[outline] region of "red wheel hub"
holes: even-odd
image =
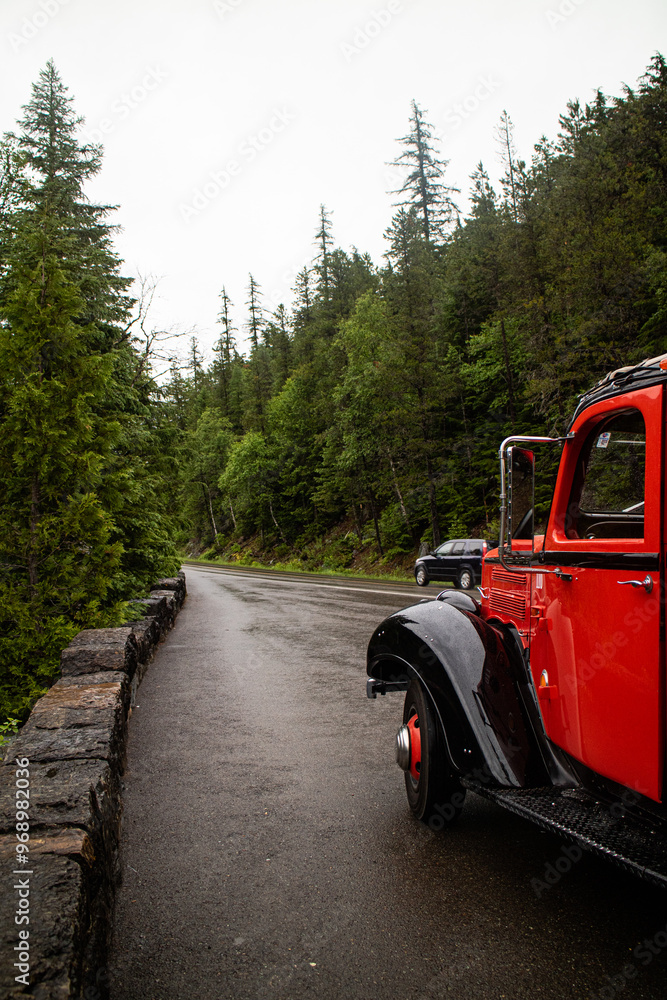
[[[415,781],[419,781],[421,762],[421,735],[419,725],[419,719],[416,713],[409,718],[407,725],[410,737],[410,762],[409,771]]]

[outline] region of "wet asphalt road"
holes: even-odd
[[[387,613],[437,591],[392,585],[326,581],[187,566],[188,601],[144,679],[130,723],[122,851],[123,883],[118,896],[111,968],[112,1000],[217,1000],[401,998],[468,1000],[521,1000],[613,997],[664,1000],[667,992],[667,896],[587,855],[538,897],[533,880],[544,880],[546,865],[564,865],[561,841],[469,793],[459,826],[445,834],[433,833],[411,819],[400,774],[393,760],[393,739],[402,711],[401,694],[370,701],[365,698],[365,649],[373,628]]]

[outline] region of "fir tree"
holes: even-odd
[[[84,185],[101,171],[101,147],[80,143],[78,133],[83,120],[73,111],[73,99],[68,93],[53,63],[49,61],[33,88],[32,99],[24,108],[17,145],[18,163],[21,173],[18,185],[25,210],[34,217],[57,219],[62,225],[61,235],[68,240],[67,251],[63,259],[64,272],[78,285],[83,305],[78,321],[82,326],[95,322],[95,335],[100,341],[100,346],[110,348],[116,335],[115,325],[126,321],[131,302],[125,295],[133,280],[120,275],[120,261],[113,249],[112,241],[114,228],[105,221],[115,207],[92,204],[83,194]]]
[[[239,431],[242,427],[240,378],[242,370],[242,360],[237,351],[235,333],[231,318],[232,303],[224,287],[220,293],[221,307],[218,320],[222,328],[220,336],[213,350],[215,356],[211,371],[214,387],[214,397],[222,415],[230,420],[231,424]]]
[[[266,341],[269,348],[272,371],[272,394],[277,394],[282,388],[290,374],[292,355],[292,344],[288,327],[288,319],[286,310],[283,304],[280,304],[274,313],[266,331]]]
[[[159,570],[170,572],[177,567],[163,502],[155,497],[154,461],[159,464],[155,419],[150,419],[153,387],[127,337],[131,301],[125,292],[132,282],[120,274],[120,262],[112,249],[112,229],[105,221],[110,209],[87,202],[82,186],[101,169],[100,150],[78,142],[79,118],[52,62],[40,76],[21,120],[19,133],[5,141],[7,171],[2,186],[8,197],[0,247],[0,474],[6,486],[0,508],[0,653],[8,669],[0,694],[0,710],[25,714],[32,700],[55,675],[60,649],[79,628],[120,621],[125,599],[148,585]]]
[[[499,157],[505,168],[505,173],[502,180],[503,187],[513,220],[517,223],[519,216],[519,173],[521,168],[514,141],[514,126],[506,110],[503,110],[499,124],[495,131],[499,153]]]
[[[58,222],[25,216],[15,232],[7,262],[8,287],[0,305],[0,394],[1,398],[0,471],[4,485],[0,516],[0,620],[0,651],[10,670],[3,701],[22,713],[55,669],[53,654],[59,640],[94,622],[118,620],[119,608],[102,611],[123,550],[120,540],[112,541],[114,522],[98,496],[110,454],[120,437],[120,423],[100,420],[93,401],[104,394],[113,368],[112,360],[90,351],[90,329],[79,324],[83,304],[78,289],[66,276],[59,262],[68,242]]]
[[[261,289],[251,273],[249,279],[247,304],[249,309],[249,318],[246,328],[250,336],[251,347],[249,359],[244,367],[243,376],[244,396],[246,403],[246,416],[245,425],[246,429],[259,429],[263,434],[265,430],[265,415],[266,405],[271,393],[271,378],[269,354],[264,340],[265,334],[264,311],[260,301]]]
[[[261,290],[259,285],[255,280],[252,274],[249,274],[248,296],[247,305],[249,309],[249,320],[247,324],[247,329],[250,336],[251,346],[252,349],[258,349],[262,335],[263,323],[263,309],[260,302],[260,298]]]
[[[435,154],[433,127],[424,120],[424,113],[413,99],[411,105],[410,132],[398,140],[406,149],[391,165],[408,171],[403,186],[393,193],[406,196],[405,200],[398,202],[397,206],[414,206],[420,219],[424,238],[428,241],[442,236],[444,228],[458,217],[458,210],[451,197],[458,189],[446,186],[443,180],[448,161],[442,160]]]
[[[320,208],[319,226],[315,236],[315,240],[318,251],[315,260],[315,270],[318,276],[318,289],[325,303],[329,303],[331,281],[330,264],[331,251],[334,243],[332,231],[331,213],[326,210],[323,203]]]

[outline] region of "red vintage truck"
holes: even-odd
[[[561,438],[511,437],[501,444],[501,522],[499,547],[485,555],[479,598],[451,590],[391,615],[374,631],[367,654],[367,696],[405,690],[403,721],[396,738],[396,760],[404,772],[408,802],[415,816],[438,830],[458,818],[468,788],[658,884],[667,886],[667,812],[664,787],[666,744],[665,584],[667,448],[667,359],[666,355],[610,373],[580,399],[567,433]],[[546,527],[534,533],[535,467],[546,449],[562,449]]]

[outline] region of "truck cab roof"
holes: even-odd
[[[641,388],[662,382],[667,381],[667,353],[660,356],[645,360],[636,365],[623,367],[610,372],[590,389],[579,397],[579,402],[571,419],[570,427],[584,409],[600,400],[613,397],[634,388]]]

